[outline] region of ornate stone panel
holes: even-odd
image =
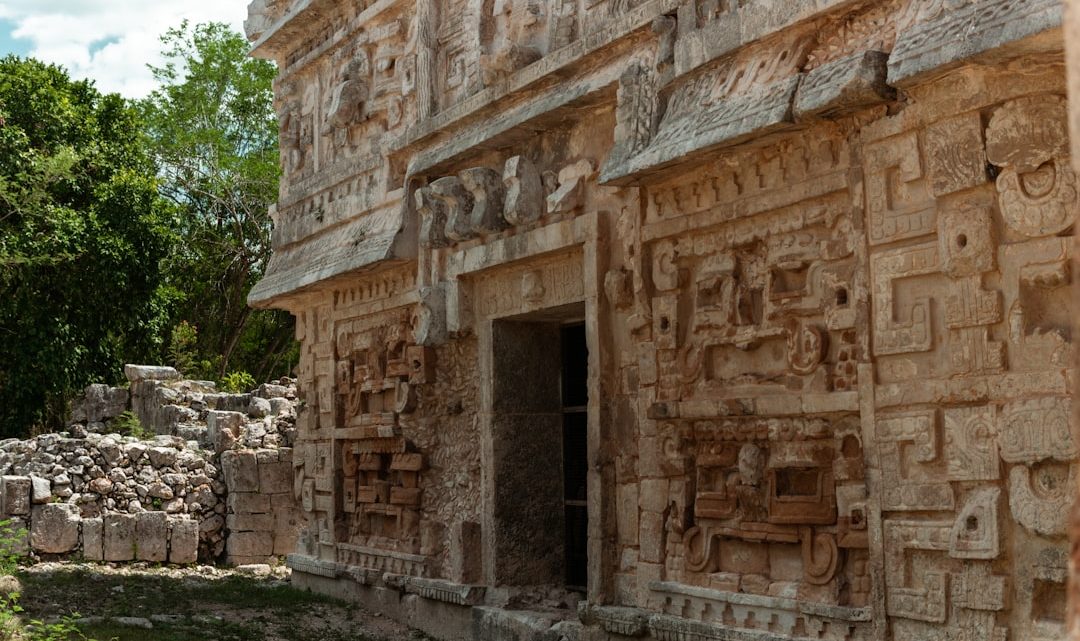
[[[293,565],[298,573],[352,581],[415,601],[435,599],[447,618],[481,602],[479,582],[508,580],[493,568],[500,484],[509,477],[494,462],[496,399],[494,326],[585,319],[588,348],[587,475],[588,602],[579,610],[586,634],[665,639],[959,640],[1059,639],[1064,613],[1066,514],[1077,482],[1078,446],[1069,428],[1074,380],[1072,250],[1078,187],[1070,167],[1056,0],[811,0],[783,3],[725,0],[436,0],[347,2],[253,3],[249,29],[259,52],[276,56],[284,184],[275,217],[275,255],[252,301],[292,308],[302,348],[297,374],[307,403],[298,420],[295,491],[308,523]],[[476,629],[510,635],[523,611],[577,600],[551,585],[534,591],[503,589],[515,611],[482,605]]]
[[[1075,484],[1076,445],[1067,425],[1071,404],[1065,384],[1052,382],[1073,354],[1065,317],[1070,241],[1055,236],[1071,228],[1072,215],[1054,218],[1063,202],[1075,213],[1073,179],[1056,170],[1069,164],[1055,129],[1064,125],[1064,108],[1059,96],[1041,94],[1014,100],[1004,96],[966,112],[932,117],[921,127],[883,127],[868,139],[867,162],[876,168],[866,174],[870,274],[873,290],[873,347],[877,379],[874,424],[881,478],[887,615],[892,638],[903,639],[1038,637],[1046,630],[1037,605],[1023,601],[1031,591],[1058,589],[1032,577],[1030,551],[1065,534],[1066,488]]]

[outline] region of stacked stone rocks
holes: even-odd
[[[88,560],[189,563],[219,559],[224,552],[229,563],[264,563],[293,550],[298,520],[292,492],[292,441],[295,430],[296,389],[292,379],[283,379],[244,394],[219,394],[211,382],[183,380],[173,368],[126,366],[130,389],[93,385],[73,404],[69,432],[0,442],[0,512],[17,527],[29,530],[27,545],[41,555],[80,554]],[[109,432],[122,426],[121,416],[129,410],[138,416],[144,430],[157,434],[146,440]]]
[[[285,556],[295,550],[298,514],[292,490],[293,478],[291,450],[282,449],[227,450],[221,454],[221,464],[228,489],[226,526],[229,533],[226,546],[227,558],[230,563],[238,565],[263,562],[265,558]]]
[[[10,440],[0,443],[0,469],[5,517],[18,520],[16,525],[30,529],[30,546],[41,554],[65,554],[79,552],[87,559],[117,561],[140,560],[182,563],[193,563],[201,546],[204,558],[214,558],[223,548],[222,518],[226,489],[216,465],[196,443],[161,435],[149,441],[117,435],[90,434],[80,439],[49,433],[26,441]]]

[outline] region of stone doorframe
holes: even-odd
[[[528,315],[570,305],[583,306],[588,350],[588,459],[589,535],[588,599],[597,603],[611,600],[616,559],[610,546],[603,545],[605,533],[615,533],[614,464],[602,451],[611,426],[611,409],[603,402],[616,370],[612,348],[599,329],[609,324],[602,296],[607,257],[600,240],[606,237],[605,216],[592,212],[449,254],[444,272],[446,325],[451,334],[475,330],[479,343],[481,388],[480,409],[481,431],[483,575],[485,584],[498,585],[500,573],[496,556],[494,505],[495,492],[493,439],[494,389],[493,329],[495,321]]]

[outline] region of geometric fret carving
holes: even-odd
[[[917,134],[913,132],[881,141],[865,150],[867,211],[869,222],[869,237],[871,246],[931,234],[935,228],[935,206],[921,162]]]
[[[941,448],[936,411],[931,409],[879,415],[877,419],[877,438],[883,475],[882,500],[882,509],[889,511],[936,510],[950,510],[954,508],[954,497],[950,483],[940,480],[944,475],[932,465],[940,460]]]
[[[890,616],[929,622],[944,623],[948,612],[948,573],[929,564],[924,567],[912,568],[916,561],[908,555],[908,550],[917,550],[947,552],[953,524],[946,522],[937,522],[885,520],[884,527],[886,558],[885,569],[887,586],[887,611]]]
[[[940,269],[938,243],[930,243],[881,252],[871,256],[871,275],[873,286],[873,305],[874,309],[873,342],[874,353],[880,355],[928,351],[932,349],[932,314],[930,297],[917,296],[906,310],[896,310],[894,284],[896,280],[934,273]]]

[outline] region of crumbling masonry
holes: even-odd
[[[1071,257],[1079,187],[1071,167],[1061,0],[255,0],[247,24],[255,55],[276,60],[284,178],[275,217],[274,258],[250,302],[293,312],[302,348],[295,487],[305,522],[291,565],[300,584],[357,598],[444,639],[730,639],[1059,640],[1065,635],[1069,508],[1076,494],[1077,442],[1069,428],[1074,367]]]

